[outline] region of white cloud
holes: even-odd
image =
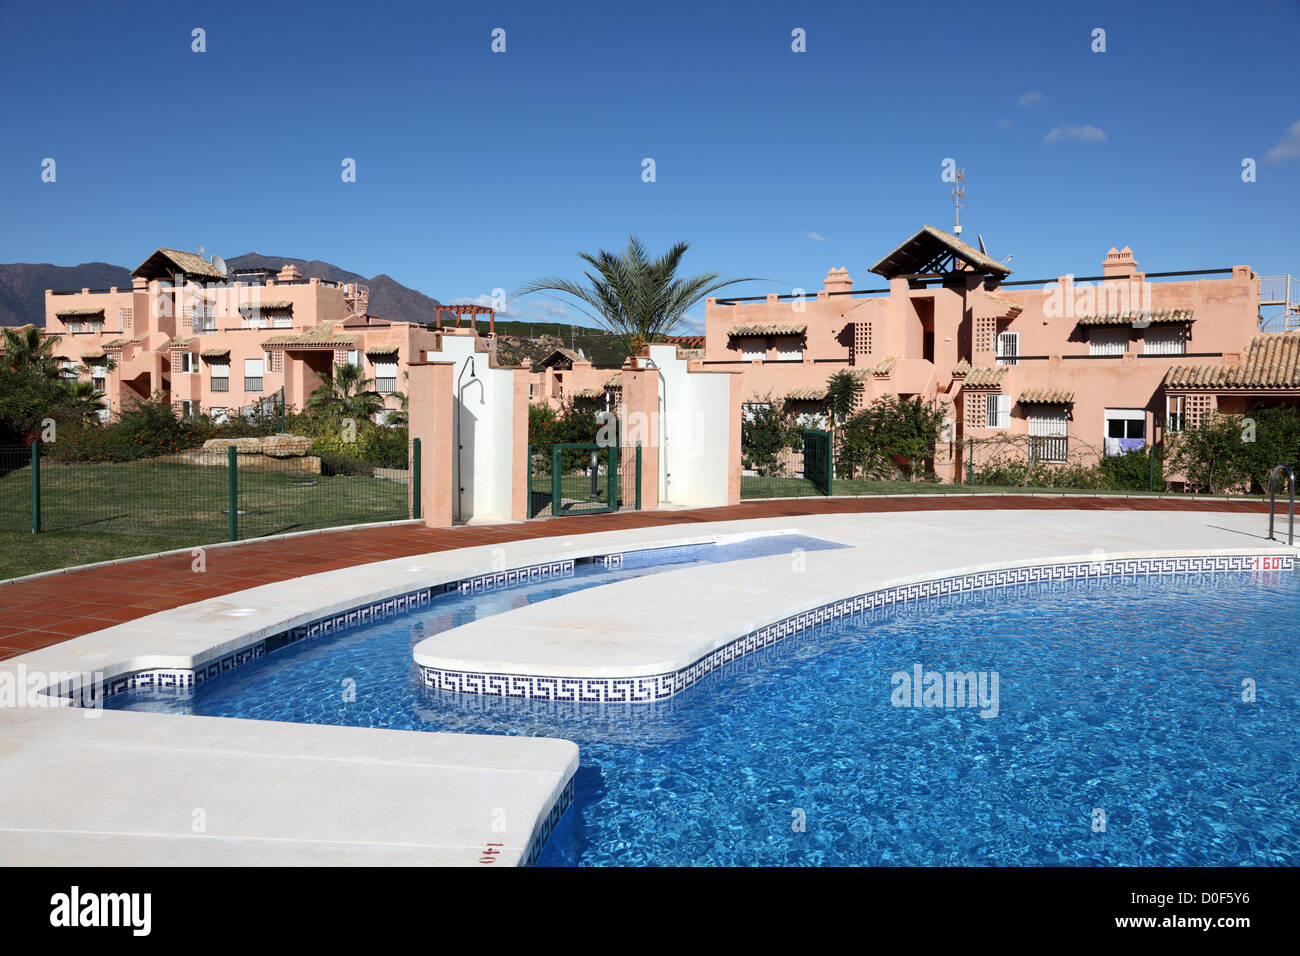
[[[700,335],[705,334],[705,322],[702,318],[698,319],[690,316],[683,316],[674,334],[685,335]]]
[[[1300,121],[1297,121],[1289,128],[1276,145],[1267,152],[1264,158],[1267,163],[1275,165],[1300,159]]]
[[[1094,126],[1084,125],[1062,124],[1049,131],[1044,137],[1043,142],[1047,144],[1052,144],[1068,141],[1086,143],[1094,143],[1105,142],[1109,139],[1104,131]]]
[[[1046,96],[1042,92],[1035,90],[1030,90],[1021,95],[1018,99],[1018,106],[1022,109],[1029,109],[1046,104],[1047,100]]]
[[[814,241],[823,242],[827,241],[826,237],[823,236],[816,232],[806,232],[802,234],[807,238]]]
[[[997,131],[1002,132],[1009,130],[1014,127],[1014,123],[1011,120],[1004,118],[998,120],[996,127]]]

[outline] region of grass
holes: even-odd
[[[228,476],[226,468],[145,460],[121,463],[65,464],[43,461],[41,469],[42,534],[31,534],[31,467],[18,468],[0,476],[0,579],[66,566],[227,540],[229,536]],[[352,524],[403,519],[409,516],[407,484],[368,476],[325,476],[304,474],[287,465],[280,471],[239,471],[238,522],[240,539]]]
[[[1008,494],[1081,495],[1116,494],[1181,497],[1183,492],[1028,486],[944,484],[933,482],[892,480],[835,479],[832,486],[834,496],[952,494],[973,493],[1004,493]],[[741,499],[816,496],[821,494],[809,479],[785,477],[756,477],[748,476],[741,479]],[[1259,498],[1259,495],[1234,495],[1233,498]]]

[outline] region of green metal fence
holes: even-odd
[[[529,445],[529,517],[555,517],[567,515],[604,513],[624,509],[641,509],[641,490],[642,446],[603,446],[595,444],[565,444]]]
[[[97,449],[95,457],[62,453],[54,446],[0,446],[0,531],[65,532],[76,531],[141,535],[175,540],[175,547],[418,516],[419,440],[413,441],[407,469],[384,469],[361,463],[325,463],[316,456],[271,457],[263,454],[241,454],[236,448],[186,449],[167,454],[132,457],[132,449]]]
[[[831,495],[832,491],[831,470],[831,437],[829,431],[807,430],[802,433],[799,448],[784,448],[741,473],[741,498],[776,498]]]

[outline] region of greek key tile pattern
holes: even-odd
[[[523,866],[534,866],[544,846],[561,818],[572,803],[574,795],[574,780],[571,776],[565,786],[553,804],[546,818],[542,821],[529,846],[523,862]]]
[[[572,577],[575,565],[572,559],[558,561],[463,579],[398,595],[296,626],[189,669],[149,669],[116,676],[100,684],[90,683],[77,687],[65,684],[58,689],[57,696],[70,697],[74,706],[92,707],[108,697],[135,690],[146,689],[159,696],[191,697],[198,686],[207,680],[259,659],[271,652],[300,641],[334,634],[349,628],[365,625],[427,605],[436,595],[450,593],[472,594],[552,577]]]
[[[855,615],[906,602],[1044,582],[1074,581],[1115,577],[1148,577],[1172,575],[1294,570],[1295,556],[1282,554],[1162,557],[1063,563],[970,573],[877,590],[842,600],[774,622],[733,641],[678,671],[651,676],[620,678],[548,677],[517,674],[485,674],[421,667],[424,686],[435,691],[576,703],[631,703],[663,700],[684,690],[715,669],[791,635],[846,616]]]

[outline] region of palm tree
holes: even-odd
[[[366,377],[360,366],[349,364],[337,364],[332,368],[330,377],[315,390],[308,400],[308,409],[314,412],[332,417],[371,420],[384,406],[383,397],[372,388],[373,380]]]
[[[61,377],[60,363],[54,352],[58,340],[45,334],[39,327],[33,325],[22,328],[3,328],[3,364],[6,369],[16,372],[35,372],[42,377],[52,379]]]
[[[588,285],[556,277],[541,278],[527,284],[516,294],[524,295],[536,292],[560,292],[575,301],[580,311],[623,340],[630,354],[637,354],[643,345],[671,333],[693,306],[724,287],[753,279],[720,280],[717,273],[678,278],[676,272],[690,243],[678,242],[658,259],[649,259],[644,245],[634,236],[630,236],[627,249],[619,254],[602,250],[595,254],[578,253],[592,270],[584,272]]]
[[[70,380],[65,385],[68,395],[67,407],[77,418],[86,419],[97,416],[107,407],[104,401],[106,395],[91,382],[76,380]]]
[[[853,412],[864,389],[861,379],[850,371],[842,370],[831,375],[827,382],[826,403],[833,433],[837,424],[842,425]]]

